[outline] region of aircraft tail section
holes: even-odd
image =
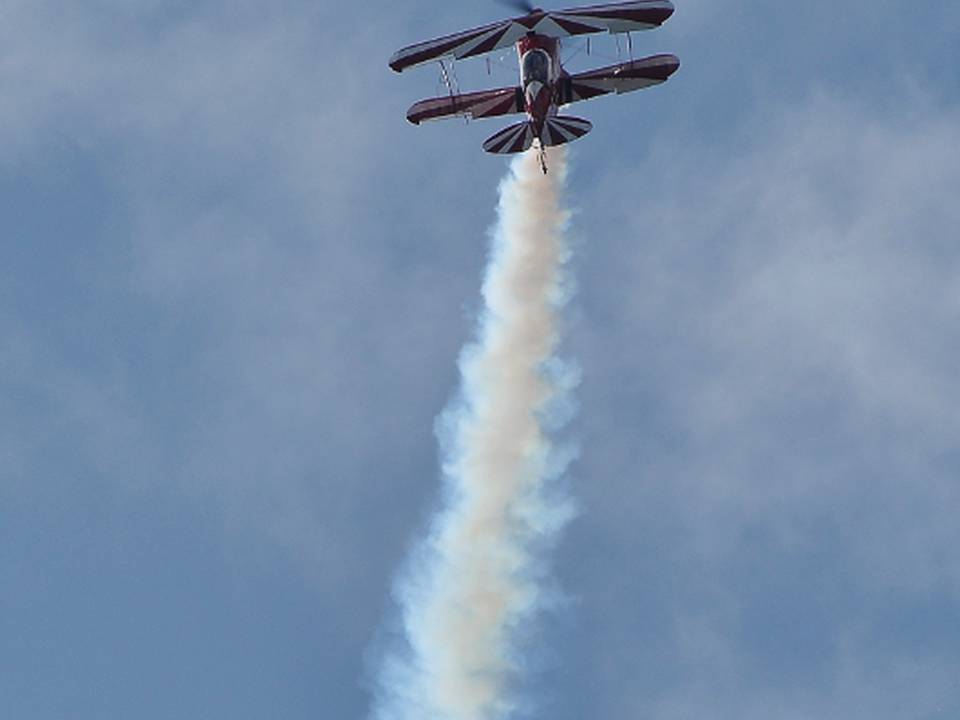
[[[562,145],[586,135],[592,128],[592,123],[587,120],[570,116],[564,116],[554,115],[546,118],[541,138],[542,144],[547,147]]]
[[[498,154],[509,154],[522,152],[530,148],[534,139],[533,127],[529,121],[525,120],[507,127],[487,139],[483,144],[483,148],[486,152]]]
[[[533,122],[526,120],[507,127],[487,139],[482,146],[486,152],[498,154],[510,154],[524,152],[532,146],[535,139]],[[551,147],[565,144],[585,135],[592,129],[592,123],[584,119],[568,116],[547,116],[540,139],[543,147]]]

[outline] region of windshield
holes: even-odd
[[[538,81],[544,84],[548,83],[548,77],[550,61],[548,55],[543,50],[535,49],[528,52],[523,56],[522,63],[522,74],[523,82],[525,86],[533,81]]]

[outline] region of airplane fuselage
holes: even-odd
[[[662,54],[626,61],[570,75],[561,65],[560,51],[561,39],[601,33],[620,34],[633,32],[657,28],[672,15],[674,8],[671,0],[630,0],[551,11],[530,7],[526,1],[527,14],[407,46],[393,54],[388,65],[397,72],[433,61],[439,61],[450,91],[448,96],[431,98],[415,103],[407,112],[407,119],[414,124],[445,117],[487,118],[524,113],[524,119],[502,129],[484,141],[483,150],[496,154],[517,154],[534,147],[539,148],[541,165],[546,172],[546,149],[566,144],[586,135],[593,128],[589,120],[559,113],[571,104],[605,95],[631,92],[664,82],[680,65],[674,55]],[[443,64],[445,58],[465,59],[496,51],[511,46],[516,46],[520,67],[520,85],[466,93],[457,93]]]
[[[557,114],[560,79],[566,74],[560,63],[560,44],[557,39],[531,32],[521,38],[516,44],[520,64],[521,86],[523,93],[526,113],[532,125],[535,137],[540,139],[547,116]]]

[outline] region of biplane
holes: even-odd
[[[539,148],[541,167],[546,174],[545,148],[564,144],[586,135],[593,126],[588,120],[559,114],[559,110],[573,103],[613,93],[621,94],[663,83],[680,67],[678,58],[668,53],[633,60],[631,32],[658,28],[674,13],[674,7],[670,0],[638,0],[553,11],[546,11],[528,4],[525,0],[512,0],[527,14],[466,31],[405,47],[394,54],[388,65],[397,72],[438,60],[449,91],[448,95],[416,102],[407,112],[407,119],[412,123],[451,117],[474,119],[526,113],[527,118],[496,133],[483,143],[484,151],[505,154],[522,152],[535,145]],[[516,45],[520,70],[520,85],[462,94],[452,84],[445,62],[478,56],[505,48]],[[617,34],[626,33],[631,49],[631,58],[613,65],[571,75],[563,68],[560,58],[560,39],[602,32]]]

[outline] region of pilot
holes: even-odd
[[[548,55],[545,51],[538,49],[529,50],[523,57],[522,62],[522,79],[525,88],[530,83],[536,81],[544,85],[548,84],[549,76],[550,60]]]
[[[546,52],[540,49],[532,49],[523,55],[521,63],[521,75],[523,84],[525,100],[528,112],[536,112],[532,109],[537,106],[541,112],[545,112],[546,107],[549,103],[549,94],[547,90],[549,83],[550,57]]]

